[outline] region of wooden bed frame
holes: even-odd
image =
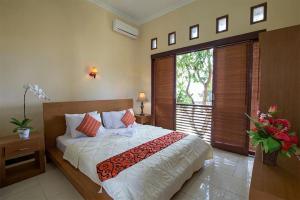
[[[75,168],[73,166],[63,159],[63,154],[56,146],[56,138],[61,135],[65,134],[66,127],[64,114],[69,113],[67,114],[84,113],[94,111],[98,111],[99,113],[107,111],[117,111],[132,108],[133,106],[133,99],[121,99],[119,100],[107,100],[85,101],[66,102],[48,103],[43,103],[44,130],[45,139],[46,151],[47,158],[51,160],[63,173],[69,180],[83,197],[88,200],[103,200],[112,199],[103,189],[103,193],[98,193],[100,187],[85,175]]]

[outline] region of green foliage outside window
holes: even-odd
[[[212,84],[213,62],[213,48],[208,50],[204,50],[180,55],[177,56],[176,81],[176,87],[177,103],[186,104],[195,104],[210,105],[212,98]]]

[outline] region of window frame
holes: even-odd
[[[267,21],[267,2],[263,3],[262,3],[251,7],[250,10],[250,25],[256,24],[262,22]],[[257,7],[258,9],[259,7],[263,7],[264,11],[264,18],[261,20],[254,22],[254,11]]]
[[[158,45],[158,41],[157,36],[156,38],[152,38],[151,41],[151,50],[153,50],[157,49]],[[153,45],[153,41],[156,41],[156,46],[154,49]]]
[[[189,39],[192,40],[200,38],[199,37],[199,24],[195,24],[197,25],[190,26],[189,31]],[[197,28],[197,37],[194,37],[193,39],[192,34],[192,30],[193,28]]]
[[[176,32],[175,31],[168,34],[168,44],[169,46],[177,44],[176,43]],[[173,35],[174,33],[174,43],[171,43],[170,39],[171,35]]]
[[[221,16],[217,18],[216,19],[216,33],[219,34],[217,33],[227,32],[228,31],[229,23],[229,15],[228,14],[226,15]],[[221,31],[219,31],[219,22],[222,18],[223,20],[225,17],[226,21],[226,29]]]

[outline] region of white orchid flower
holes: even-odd
[[[31,92],[41,100],[50,100],[45,93],[42,88],[41,88],[36,84],[26,84],[22,87],[25,89],[30,91]]]
[[[24,98],[24,119],[28,119],[26,117],[26,95],[28,91],[32,92],[33,94],[41,100],[47,100],[45,101],[49,100],[48,101],[50,100],[45,93],[42,88],[40,88],[37,84],[33,84],[27,83],[29,84],[24,84],[23,87],[25,89]]]

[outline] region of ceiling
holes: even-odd
[[[170,12],[178,8],[188,4],[195,0],[89,0],[99,6],[112,12],[118,16],[122,18],[138,25],[145,23]]]

